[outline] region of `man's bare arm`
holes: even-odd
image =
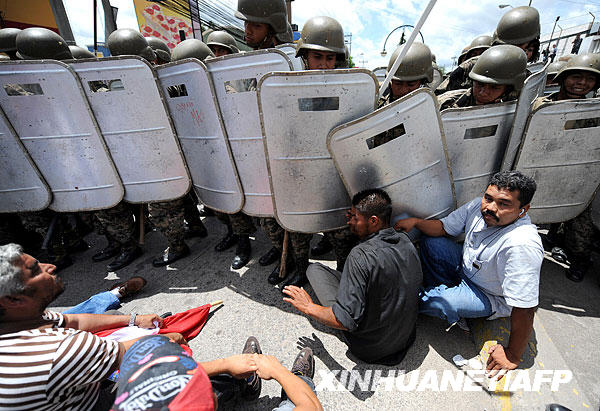
[[[301,312],[313,318],[323,324],[332,328],[348,331],[347,328],[342,325],[337,319],[334,314],[331,307],[324,307],[314,303],[306,291],[302,288],[294,286],[286,286],[283,291],[288,297],[284,298],[283,300],[291,304]]]
[[[104,330],[109,329],[127,326],[130,320],[130,315],[91,314],[64,314],[65,322],[64,328],[71,328],[84,331],[92,332],[92,333]],[[144,328],[154,328],[153,322],[157,322],[160,328],[164,321],[161,317],[155,314],[148,314],[146,315],[137,315],[135,321],[135,325]]]
[[[416,218],[409,218],[400,220],[395,223],[394,228],[398,231],[403,231],[408,232],[415,228],[416,228],[426,235],[432,237],[437,237],[444,236],[447,234],[443,227],[442,221],[438,220],[428,220]]]

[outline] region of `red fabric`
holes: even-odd
[[[215,410],[212,386],[208,376],[202,366],[198,365],[192,378],[179,394],[171,402],[168,407],[169,411],[211,411]]]
[[[159,334],[174,333],[180,333],[188,341],[197,336],[205,324],[211,307],[209,303],[200,307],[194,308],[168,317],[164,320],[163,327],[159,329]],[[94,333],[97,337],[105,337],[124,327],[121,327],[113,329],[105,330]],[[183,346],[181,347],[192,356],[192,350],[187,346]]]

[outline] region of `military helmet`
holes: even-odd
[[[275,36],[279,41],[282,44],[288,43],[292,43],[294,42],[293,35],[293,30],[290,24],[288,22],[285,32],[280,33],[276,33]]]
[[[494,44],[510,44],[518,46],[531,41],[540,37],[540,18],[538,10],[532,7],[524,6],[520,6],[512,9],[503,15],[497,26],[494,38]]]
[[[565,61],[557,61],[548,65],[546,72],[548,77],[554,76],[565,66],[566,66],[567,62]]]
[[[17,57],[25,60],[46,59],[65,60],[73,57],[65,40],[55,32],[45,28],[37,27],[33,27],[22,30],[16,37]]]
[[[323,16],[310,18],[305,24],[302,30],[301,37],[298,41],[296,49],[296,57],[303,55],[309,50],[322,51],[336,53],[338,62],[345,60],[345,46],[343,29],[339,22],[331,17]]]
[[[482,83],[511,85],[518,90],[522,88],[526,76],[527,62],[527,54],[520,48],[513,45],[501,45],[488,48],[478,59],[469,75],[471,79]]]
[[[432,59],[432,61],[435,65],[437,62],[436,55],[432,53],[431,55]]]
[[[92,58],[96,57],[93,53],[86,49],[82,47],[75,45],[71,45],[69,46],[68,46],[73,58],[75,59],[79,59]]]
[[[418,42],[414,42],[406,54],[392,78],[396,80],[405,81],[412,81],[424,79],[429,83],[433,80],[433,68],[431,52],[428,46]],[[397,47],[392,54],[387,67],[387,74],[391,70],[393,65],[404,46],[404,45]]]
[[[172,55],[172,60],[176,61],[187,58],[195,58],[204,61],[208,57],[214,57],[214,55],[208,46],[203,42],[197,39],[187,39],[178,44],[173,50]]]
[[[554,82],[559,82],[574,71],[584,71],[595,74],[597,79],[595,89],[600,88],[600,54],[596,53],[577,55],[568,61],[564,67],[559,71],[554,80]]]
[[[232,54],[239,53],[239,50],[235,39],[232,35],[225,31],[213,31],[208,35],[206,44],[209,46],[214,45],[223,47],[228,49]]]
[[[117,29],[110,34],[107,41],[107,45],[110,51],[111,55],[115,56],[126,55],[134,55],[142,57],[149,61],[154,61],[156,58],[155,54],[144,36],[139,32],[132,29],[125,28],[121,29]]]
[[[469,46],[469,52],[478,49],[487,49],[491,47],[493,41],[493,37],[488,35],[480,35],[473,40]]]
[[[237,10],[234,16],[242,20],[257,23],[263,23],[271,26],[276,35],[282,35],[286,37],[289,25],[287,19],[287,8],[284,0],[238,0]],[[277,37],[280,41],[286,42],[291,40],[284,40]]]
[[[0,52],[13,52],[17,50],[16,45],[16,37],[22,30],[15,28],[5,28],[0,30]]]
[[[152,36],[147,36],[149,37],[145,37],[146,40],[151,49],[153,50],[159,60],[163,62],[171,62],[171,51],[168,46],[166,42],[156,37]]]

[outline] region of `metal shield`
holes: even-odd
[[[346,226],[345,212],[350,207],[350,199],[327,148],[327,135],[332,128],[370,113],[374,110],[378,88],[376,79],[369,70],[347,70],[310,71],[289,73],[273,73],[265,76],[259,83],[259,99],[265,144],[276,218],[286,230],[309,233],[332,230]]]
[[[532,113],[514,168],[534,178],[537,184],[537,190],[533,198],[529,214],[534,223],[553,223],[567,221],[582,213],[590,202],[600,182],[600,150],[598,150],[598,137],[600,130],[600,98],[587,100],[569,100],[545,104]]]
[[[51,203],[51,193],[46,183],[5,116],[2,110],[0,110],[0,213],[37,211],[44,209]]]
[[[117,204],[123,197],[123,186],[106,147],[77,77],[69,66],[60,61],[36,61],[9,62],[0,64],[0,106],[52,191],[53,197],[49,207],[57,212],[71,212],[109,208]]]
[[[592,201],[591,206],[591,213],[592,219],[594,226],[598,229],[600,229],[600,197],[596,193]]]
[[[380,84],[384,81],[387,73],[387,67],[379,67],[375,69],[374,68],[373,72],[379,83]]]
[[[281,45],[276,46],[276,48],[284,52],[291,62],[293,67],[293,71],[301,71],[305,69],[303,60],[299,57],[296,57],[296,48],[295,44],[286,43]]]
[[[353,195],[362,190],[373,188],[383,188],[391,197],[395,216],[402,213],[422,218],[439,218],[446,215],[455,208],[455,202],[443,131],[435,97],[430,90],[422,88],[364,117],[336,128],[328,135],[328,145],[336,166],[349,193]],[[391,140],[378,145],[374,144],[377,135],[393,128],[401,131]]]
[[[501,171],[511,170],[521,142],[529,116],[533,102],[539,97],[544,95],[545,86],[547,74],[545,69],[531,75],[526,79],[523,87],[520,93],[514,118],[513,124],[502,163]]]
[[[448,109],[441,112],[441,116],[448,149],[448,154],[453,177],[457,203],[460,206],[483,194],[492,175],[499,171],[506,148],[516,108],[516,102],[509,102],[500,104]]]
[[[281,50],[269,49],[240,54],[230,55],[208,60],[205,63],[213,81],[215,91],[228,139],[245,195],[245,201],[242,211],[249,215],[263,217],[273,216],[273,206],[266,161],[256,93],[258,80],[265,74],[274,71],[292,71],[292,65],[287,56]]]
[[[226,136],[219,109],[214,94],[214,89],[205,65],[197,59],[186,59],[158,67],[156,71],[190,172],[194,188],[202,203],[215,210],[232,214],[241,210],[244,202],[244,195]]]
[[[84,89],[116,166],[125,186],[125,200],[132,203],[167,201],[181,197],[190,190],[191,180],[159,87],[153,70],[144,59],[132,56],[83,61],[77,61],[70,63],[83,83]]]

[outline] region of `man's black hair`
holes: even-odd
[[[537,188],[535,181],[531,177],[524,175],[519,171],[504,171],[495,174],[488,185],[493,185],[500,189],[507,189],[510,191],[519,190],[518,199],[521,207],[530,203]]]
[[[367,218],[373,216],[377,216],[386,226],[390,224],[390,222],[392,211],[391,200],[388,194],[384,190],[378,189],[366,189],[353,196],[352,203],[353,207],[362,215]]]

